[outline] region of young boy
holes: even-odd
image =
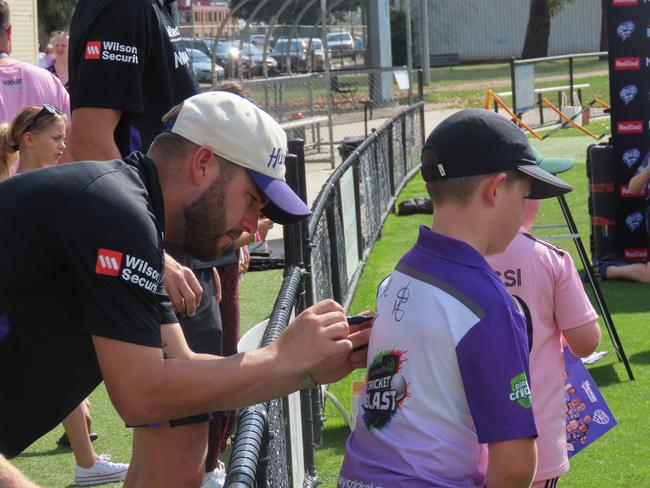
[[[458,112],[441,123],[429,136],[422,153],[422,174],[435,209],[432,230],[422,226],[416,245],[398,262],[395,271],[379,286],[376,317],[369,345],[367,383],[360,397],[360,411],[355,430],[348,440],[338,486],[409,487],[528,487],[533,479],[536,462],[535,438],[537,434],[532,411],[528,375],[528,351],[525,318],[483,256],[503,252],[522,223],[524,198],[546,198],[571,191],[571,187],[538,167],[526,136],[508,120],[490,111],[469,109]]]
[[[600,340],[600,330],[597,320],[597,315],[586,294],[569,253],[528,233],[537,214],[541,202],[534,200],[526,200],[524,224],[504,253],[489,257],[488,262],[501,278],[511,294],[523,300],[529,309],[532,325],[532,347],[530,355],[530,365],[533,407],[539,435],[537,439],[538,463],[533,488],[543,488],[556,487],[559,478],[570,469],[566,447],[566,418],[564,394],[562,336],[574,354],[583,357],[587,356],[595,350]],[[557,167],[547,165],[545,159],[540,159],[540,166],[555,174],[571,168],[573,162]]]

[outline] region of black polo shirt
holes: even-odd
[[[71,108],[93,107],[114,109],[122,111],[122,116],[115,131],[115,140],[122,156],[136,150],[146,152],[154,137],[161,132],[161,117],[172,107],[198,92],[198,86],[181,37],[162,0],[79,0],[71,22],[69,52],[69,71]]]
[[[164,224],[163,201],[155,166],[150,159],[136,153],[121,161],[85,162],[62,165],[18,175],[0,183],[0,323],[0,431],[0,452],[10,457],[18,454],[34,441],[54,427],[101,383],[101,376],[91,338],[95,335],[150,347],[161,347],[160,324],[177,322],[161,284],[163,269],[162,241]]]

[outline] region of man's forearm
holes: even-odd
[[[151,372],[152,381],[140,393],[140,400],[131,405],[122,415],[126,415],[129,423],[146,423],[166,420],[212,411],[235,409],[283,396],[300,388],[301,384],[298,374],[288,371],[279,371],[275,349],[271,347],[227,357],[214,357],[207,359],[203,354],[201,360],[168,359],[161,361],[159,368]],[[110,385],[107,385],[113,399]]]

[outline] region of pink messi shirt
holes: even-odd
[[[564,384],[563,379],[564,361],[561,342],[561,332],[589,323],[597,319],[597,315],[585,292],[572,259],[569,253],[528,233],[522,228],[504,253],[486,258],[488,262],[500,276],[508,291],[524,300],[530,310],[533,326],[533,343],[530,358],[530,367],[533,411],[538,427],[538,464],[535,481],[545,480],[559,476],[569,470],[569,464],[566,449],[565,413],[563,395]]]
[[[50,104],[60,109],[68,118],[68,126],[70,119],[69,95],[58,78],[44,69],[20,61],[10,60],[7,64],[0,63],[0,123],[10,123],[17,114],[24,108],[28,106],[40,106],[44,104]]]

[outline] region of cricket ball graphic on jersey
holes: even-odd
[[[410,396],[408,390],[409,384],[401,371],[405,360],[404,351],[394,349],[390,351],[383,351],[376,355],[368,369],[366,392],[362,405],[362,417],[368,430],[387,428],[403,402]]]

